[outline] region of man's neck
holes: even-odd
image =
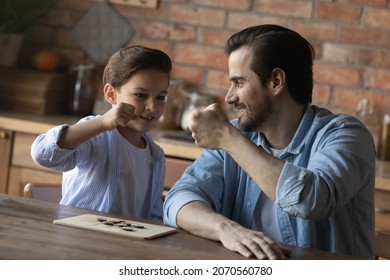
[[[280,114],[277,114],[275,118],[272,118],[265,129],[261,131],[267,141],[269,146],[276,149],[282,149],[286,148],[293,138],[300,124],[304,114],[306,106],[302,105],[297,105],[288,110],[285,109],[280,112]]]

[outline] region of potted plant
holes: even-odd
[[[26,29],[32,25],[41,17],[48,12],[55,2],[57,0],[0,0],[0,65],[5,66],[12,66],[16,65],[20,48],[23,38],[23,34]]]

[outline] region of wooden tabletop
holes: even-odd
[[[103,259],[134,259],[143,260],[150,259],[178,260],[183,259],[187,260],[192,259],[206,260],[211,259],[245,259],[244,257],[223,247],[221,243],[201,238],[180,230],[175,233],[149,240],[135,238],[58,225],[54,224],[54,220],[85,214],[103,214],[98,212],[20,197],[0,194],[0,259],[22,259],[26,260],[33,259],[43,260],[48,259],[54,260],[69,259],[88,259],[92,260]],[[353,257],[293,247],[290,259],[354,259]],[[138,220],[143,222],[154,223],[150,221]]]

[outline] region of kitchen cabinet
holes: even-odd
[[[46,183],[53,183],[60,184],[62,180],[62,174],[36,165],[31,158],[30,153],[30,148],[32,143],[38,135],[46,131],[55,124],[60,124],[69,120],[56,117],[52,119],[47,116],[26,115],[4,112],[0,112],[0,119],[0,192],[18,196],[22,196],[25,184],[30,183],[35,183],[39,184]]]
[[[13,142],[12,138],[13,134],[10,130],[0,129],[0,183],[0,193],[5,193],[7,189],[8,177],[9,165],[12,146],[12,142]]]
[[[13,195],[22,196],[24,187],[27,183],[42,184],[60,184],[62,180],[62,173],[53,171],[35,164],[30,155],[31,144],[39,134],[44,133],[53,126],[66,123],[70,124],[74,123],[79,119],[71,116],[59,116],[51,115],[47,116],[6,112],[0,111],[0,193],[5,193]],[[165,141],[160,135],[174,132],[164,130],[156,129],[152,131],[152,136],[162,148],[166,156],[166,171],[164,197],[166,193],[180,177],[184,170],[188,166],[201,154],[202,150],[191,143],[179,141]]]
[[[14,140],[9,171],[9,179],[7,189],[7,193],[12,195],[23,196],[23,188],[27,183],[42,184],[61,184],[62,178],[62,173],[49,170],[34,163],[30,155],[30,149],[31,145],[37,136],[37,134],[30,134],[18,132],[14,132]]]

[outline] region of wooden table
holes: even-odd
[[[390,230],[382,229],[378,229],[376,230],[375,241],[375,250],[376,256],[381,258],[390,259]]]
[[[244,257],[223,247],[221,243],[201,238],[180,230],[175,233],[150,240],[146,240],[92,231],[53,224],[53,220],[89,213],[94,214],[103,214],[98,212],[20,197],[0,194],[0,259],[14,259],[63,260],[88,259],[92,260],[105,259],[113,259],[118,260],[127,259],[150,260],[154,259],[167,260],[182,259],[186,260],[193,259],[205,260],[212,259],[245,259]],[[294,247],[290,259],[354,259],[354,257],[341,255]],[[152,221],[138,220],[150,223]]]

